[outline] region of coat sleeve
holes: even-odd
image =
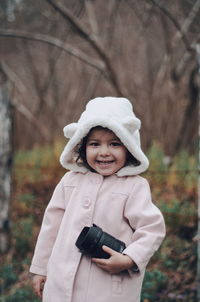
[[[160,211],[152,202],[151,198],[151,194],[148,182],[143,178],[138,178],[138,182],[134,184],[132,191],[127,201],[125,208],[125,216],[128,220],[133,230],[133,235],[131,244],[127,246],[123,253],[127,255],[135,262],[138,267],[140,272],[145,269],[146,266],[152,256],[161,244],[164,238],[166,233],[164,220],[163,216]]]
[[[40,232],[38,237],[32,262],[30,269],[31,273],[42,275],[47,275],[47,267],[48,261],[52,251],[62,219],[65,211],[64,189],[63,184],[63,178],[58,184],[55,189],[51,199],[45,211],[43,220]]]

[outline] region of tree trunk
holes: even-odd
[[[7,251],[9,247],[9,207],[11,191],[11,172],[12,152],[11,127],[12,129],[11,99],[10,101],[11,95],[11,86],[6,76],[1,67],[0,68],[0,253],[3,253]]]
[[[197,298],[198,300],[196,301],[200,302],[200,174],[198,174],[198,217],[197,244]],[[198,91],[198,120],[199,126],[198,130],[199,140],[198,161],[198,170],[200,170],[200,44],[197,44],[196,49],[197,56],[198,72],[198,79],[197,83]]]

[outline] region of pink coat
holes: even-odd
[[[119,177],[115,175],[104,177],[95,173],[89,172],[85,174],[72,172],[67,172],[56,188],[45,213],[30,270],[33,274],[48,275],[43,294],[43,302],[139,302],[142,283],[146,266],[150,258],[159,247],[165,235],[165,226],[162,214],[156,206],[151,202],[151,195],[148,183],[143,177],[135,176]],[[111,274],[101,269],[91,262],[90,258],[82,255],[74,244],[83,226],[90,226],[94,223],[101,227],[104,231],[125,242],[127,247],[123,252],[131,257],[138,266],[139,272],[126,271],[118,274]]]

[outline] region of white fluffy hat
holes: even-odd
[[[132,164],[129,164],[119,170],[116,174],[120,176],[136,175],[145,171],[149,165],[149,161],[141,149],[140,144],[140,136],[139,131],[141,124],[140,120],[135,115],[131,104],[128,99],[124,98],[110,97],[98,97],[88,102],[85,109],[77,123],[72,123],[64,127],[63,131],[66,138],[70,138],[62,153],[60,159],[60,161],[63,167],[72,171],[85,173],[89,170],[83,165],[79,166],[76,162],[77,154],[76,152],[77,146],[93,127],[100,126],[107,128],[113,131],[130,152],[140,163],[137,167]]]

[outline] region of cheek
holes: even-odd
[[[127,151],[125,150],[121,150],[118,155],[118,159],[119,158],[121,162],[126,163],[127,159]]]
[[[87,162],[90,156],[89,155],[89,151],[86,147],[86,158]]]
[[[94,153],[90,148],[86,148],[86,158],[87,162],[89,162],[93,159],[94,155]]]

